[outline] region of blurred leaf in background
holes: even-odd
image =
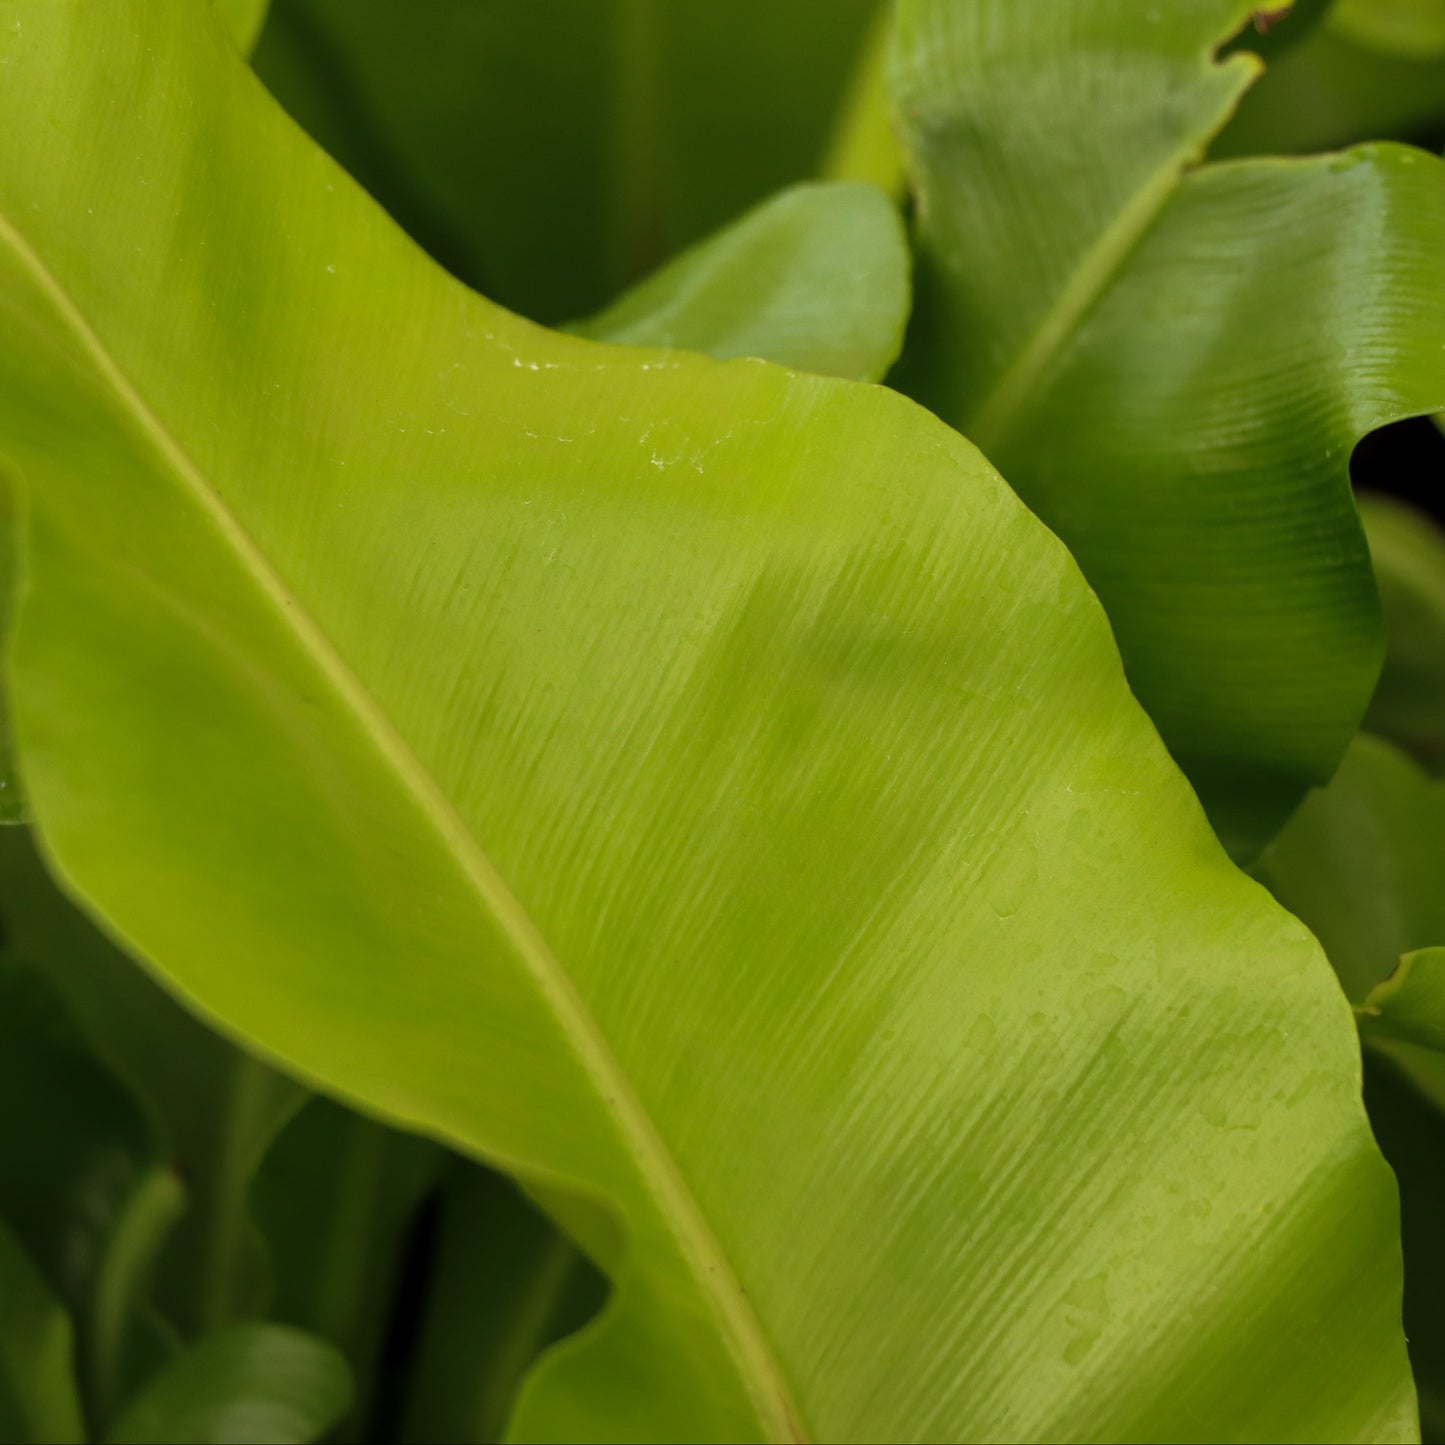
[[[879,0],[827,0],[825,25],[815,0],[419,0],[277,0],[254,58],[257,71],[291,113],[445,266],[493,299],[539,321],[557,322],[595,311],[663,261],[785,185],[818,174],[828,156],[835,120],[860,64]]]
[[[1366,728],[1398,744],[1433,774],[1445,770],[1445,532],[1427,516],[1404,503],[1380,495],[1366,495],[1359,501],[1387,625],[1387,650],[1383,669],[1366,718]]]
[[[107,1436],[108,1445],[303,1445],[321,1439],[343,1414],[350,1400],[351,1382],[345,1362],[334,1348],[297,1330],[273,1324],[240,1324],[213,1335],[174,1358],[133,1400]]]
[[[1438,0],[1337,0],[1319,24],[1307,29],[1297,45],[1273,57],[1263,78],[1242,97],[1237,112],[1210,146],[1212,158],[1311,153],[1382,139],[1413,141],[1437,152],[1445,141],[1445,45],[1439,44],[1443,12]]]

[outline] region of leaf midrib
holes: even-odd
[[[1135,191],[1106,228],[1087,249],[1052,304],[979,403],[958,428],[995,463],[1000,448],[1037,394],[1039,384],[1084,322],[1118,278],[1193,166],[1198,166],[1208,142],[1235,103],[1238,91],[1231,91],[1227,105],[1202,137],[1194,137],[1178,147]],[[1256,73],[1260,67],[1242,52],[1216,68]]]
[[[210,482],[140,394],[43,259],[9,218],[0,214],[0,235],[68,326],[104,381],[180,482],[194,495],[266,602],[274,608],[412,796],[528,972],[560,1024],[668,1227],[702,1294],[713,1303],[722,1335],[769,1440],[790,1444],[808,1440],[803,1417],[770,1343],[705,1215],[587,1005],[538,928],[442,790],[324,632],[293,594]]]

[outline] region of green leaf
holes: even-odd
[[[442,275],[282,116],[190,0],[0,0],[0,37],[20,17],[0,107],[0,455],[28,488],[27,579],[8,664],[32,807],[58,866],[116,932],[213,1016],[340,1095],[512,1172],[615,1281],[607,1311],[531,1374],[511,1430],[531,1439],[1408,1438],[1415,1414],[1400,1333],[1394,1189],[1364,1127],[1350,1020],[1314,943],[1229,863],[1124,681],[1105,617],[1067,554],[963,439],[893,392],[761,365],[612,347],[540,331]]]
[[[347,1409],[352,1383],[344,1360],[334,1348],[293,1328],[269,1323],[236,1325],[188,1349],[140,1393],[108,1436],[111,1445],[301,1445],[321,1438]]]
[[[1445,57],[1445,0],[1335,0],[1329,19],[1330,27],[1355,43],[1383,53],[1418,59]]]
[[[1434,784],[1402,753],[1385,741],[1361,735],[1354,743],[1330,786],[1312,794],[1253,870],[1283,905],[1302,919],[1322,942],[1350,999],[1358,1003],[1392,971],[1401,955],[1445,939],[1445,888],[1441,887],[1445,842],[1445,784]]]
[[[1387,650],[1384,667],[1365,722],[1371,730],[1395,742],[1433,772],[1445,771],[1445,534],[1423,514],[1387,497],[1363,496],[1360,504],[1386,620]]]
[[[10,1231],[0,1224],[0,1437],[14,1445],[78,1445],[85,1438],[73,1366],[73,1334],[70,1318],[44,1278]]]
[[[255,45],[265,22],[270,0],[213,0],[223,24],[242,54],[249,54]]]
[[[5,887],[4,917],[19,953],[60,992],[90,1046],[146,1106],[161,1152],[186,1185],[187,1213],[168,1248],[159,1287],[160,1304],[176,1325],[189,1332],[213,1328],[261,1309],[267,1272],[248,1212],[248,1190],[267,1147],[307,1096],[298,1084],[247,1054],[192,1015],[116,947],[52,882],[26,831],[0,833],[0,875]]]
[[[910,304],[909,256],[899,214],[883,194],[868,184],[816,183],[787,190],[683,254],[597,316],[568,328],[573,333],[619,344],[690,349],[721,359],[756,356],[806,371],[860,380],[879,381],[899,355]]]
[[[509,1181],[477,1165],[456,1168],[445,1189],[432,1283],[409,1382],[407,1410],[401,1439],[420,1445],[457,1445],[500,1440],[523,1377],[544,1349],[581,1327],[602,1305],[605,1293],[601,1278],[587,1260]]]
[[[253,1193],[254,1214],[269,1247],[273,1287],[266,1315],[325,1339],[342,1350],[358,1383],[352,1423],[359,1425],[376,1382],[377,1357],[396,1294],[406,1238],[421,1200],[438,1178],[445,1155],[431,1142],[398,1133],[323,1098],[312,1099],[280,1134],[258,1174]]]
[[[1445,164],[1418,152],[1386,146],[1307,163],[1254,162],[1190,169],[1256,69],[1246,54],[1216,65],[1210,48],[1237,28],[1247,8],[1233,0],[1147,7],[1141,18],[1092,0],[902,0],[893,80],[920,193],[918,323],[905,368],[906,387],[981,446],[1029,504],[1070,547],[1110,615],[1132,684],[1235,855],[1248,858],[1278,829],[1309,785],[1328,781],[1364,711],[1381,661],[1380,621],[1366,548],[1349,490],[1348,455],[1362,434],[1392,418],[1445,407],[1445,303],[1437,268],[1445,243]]]
[[[1356,1011],[1360,1029],[1364,1036],[1391,1039],[1423,1046],[1445,1054],[1445,946],[1417,950],[1403,955],[1395,971],[1373,989]]]
[[[254,64],[283,103],[444,265],[497,300],[538,320],[557,321],[593,312],[665,260],[782,187],[816,174],[879,0],[829,0],[824,24],[816,0],[726,0],[430,0],[423,13],[390,0],[278,0]]]

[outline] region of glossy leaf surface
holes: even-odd
[[[421,10],[384,0],[279,0],[256,58],[257,69],[290,111],[441,261],[499,301],[539,320],[557,321],[592,312],[675,254],[783,186],[816,175],[878,0],[828,0],[826,24],[811,0],[469,0],[430,0]]]
[[[1011,0],[902,0],[893,81],[920,196],[918,322],[903,374],[907,388],[976,441],[1073,552],[1109,612],[1131,681],[1233,852],[1247,858],[1272,836],[1309,785],[1327,781],[1365,709],[1381,659],[1380,623],[1366,549],[1348,486],[1348,456],[1359,437],[1385,420],[1445,407],[1445,303],[1437,263],[1445,244],[1445,165],[1421,153],[1385,146],[1309,163],[1262,162],[1191,169],[1257,67],[1244,53],[1215,64],[1210,53],[1250,12],[1236,0],[1199,0],[1132,13],[1099,1]]]
[[[1363,497],[1361,508],[1386,621],[1387,647],[1385,663],[1365,721],[1368,727],[1406,750],[1434,773],[1445,769],[1445,534],[1426,516],[1387,497]]]
[[[24,18],[0,104],[0,451],[28,488],[27,581],[10,656],[13,707],[35,813],[56,863],[119,934],[212,1014],[330,1088],[513,1171],[616,1281],[607,1312],[532,1374],[512,1428],[521,1439],[719,1439],[1025,1437],[1407,1439],[1414,1423],[1398,1315],[1393,1193],[1358,1109],[1350,1022],[1314,943],[1229,864],[1124,681],[1104,615],[1065,552],[958,435],[892,393],[761,365],[611,347],[543,332],[468,293],[431,265],[277,110],[192,0],[2,0],[0,21]]]
[[[111,1445],[306,1445],[323,1437],[347,1409],[351,1386],[345,1362],[334,1349],[296,1329],[268,1323],[238,1325],[212,1336],[178,1356],[129,1406],[108,1436]]]
[[[74,1342],[71,1321],[50,1286],[10,1230],[0,1224],[0,1437],[14,1445],[78,1445],[85,1437],[74,1373]]]
[[[696,350],[720,360],[742,357],[763,358],[804,371],[858,380],[879,381],[899,355],[911,299],[907,244],[898,212],[882,193],[870,185],[836,183],[799,186],[774,197],[661,269],[597,316],[568,328],[573,333],[619,344]]]

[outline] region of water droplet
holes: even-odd
[[[1128,997],[1124,990],[1116,986],[1108,986],[1091,992],[1085,996],[1083,1003],[1085,1011],[1092,1020],[1103,1025],[1109,1025],[1117,1021],[1123,1013],[1127,1005]]]
[[[1078,1364],[1095,1344],[1109,1321],[1109,1310],[1107,1296],[1107,1275],[1101,1275],[1076,1280],[1063,1297],[1064,1321],[1072,1333],[1064,1348],[1063,1359],[1070,1365]]]
[[[997,1031],[995,1023],[991,1017],[985,1014],[978,1016],[968,1033],[966,1041],[970,1048],[981,1051],[992,1047],[996,1039]]]

